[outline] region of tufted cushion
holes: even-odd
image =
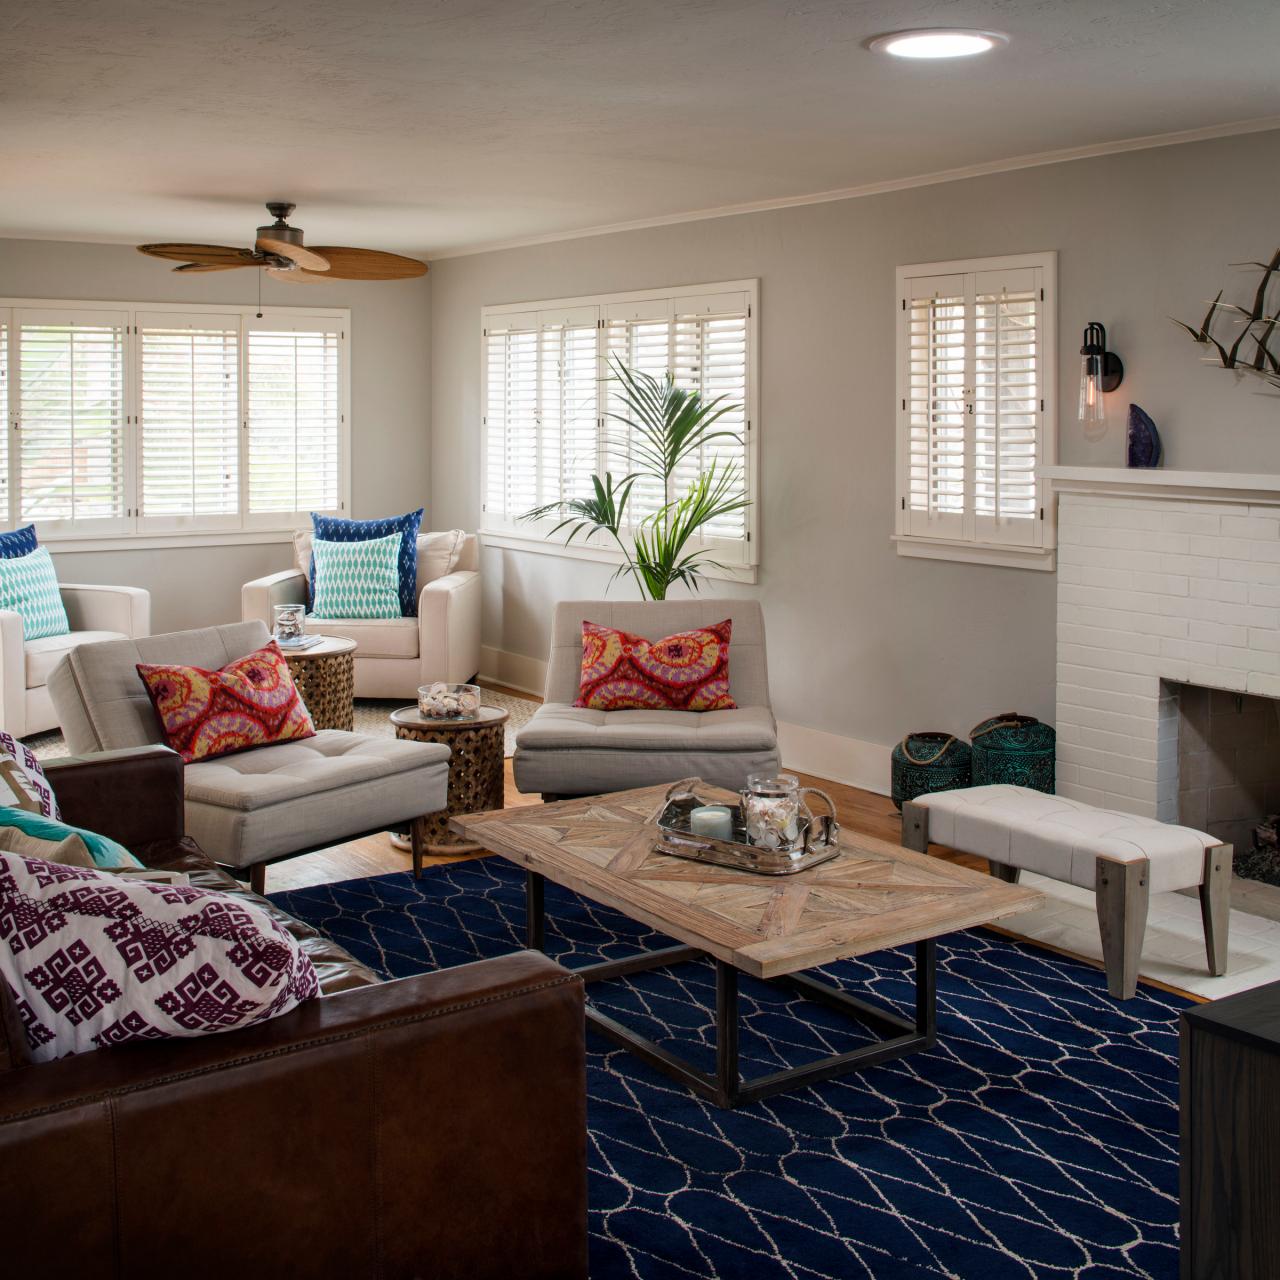
[[[1140,816],[1096,808],[1085,803],[1017,786],[994,785],[922,795],[913,802],[929,810],[929,840],[1092,890],[1096,880],[1096,859],[1101,856],[1121,863],[1150,860],[1150,892],[1171,891],[1201,884],[1205,850],[1220,842],[1206,833]]]
[[[137,671],[161,721],[166,743],[188,763],[254,747],[315,736],[311,718],[301,700],[284,657],[273,641],[262,649],[235,660],[216,671],[174,664],[137,664]]]
[[[684,631],[653,640],[589,621],[582,623],[582,658],[579,693],[573,705],[605,712],[644,709],[663,709],[697,713],[732,709],[736,706],[729,692],[729,656],[732,622],[726,619],[710,626]]]
[[[13,992],[35,1062],[136,1040],[190,1037],[235,1029],[283,1014],[318,993],[317,973],[299,944],[282,925],[245,900],[190,887],[155,884],[0,852],[0,947],[0,975]]]
[[[607,749],[633,751],[658,751],[700,749],[743,750],[773,749],[776,745],[776,729],[772,713],[764,707],[739,708],[699,713],[664,710],[635,710],[607,712],[561,704],[544,704],[518,733],[518,743],[522,750]]]

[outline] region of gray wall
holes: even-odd
[[[1169,467],[1280,471],[1280,402],[1199,363],[1201,352],[1167,318],[1196,319],[1219,286],[1244,299],[1254,276],[1228,269],[1228,262],[1270,255],[1277,242],[1275,211],[1280,195],[1280,132],[1095,158],[859,199],[701,221],[440,261],[432,266],[433,511],[436,525],[476,528],[479,520],[480,310],[481,305],[759,276],[761,283],[762,562],[758,587],[724,590],[759,594],[767,612],[774,696],[780,718],[854,738],[889,744],[908,729],[966,730],[987,713],[1015,709],[1053,719],[1055,579],[1041,572],[897,558],[889,540],[893,522],[894,268],[899,264],[1054,249],[1059,252],[1060,454],[1062,462],[1120,465],[1128,401],[1140,403],[1163,429]],[[485,644],[524,655],[546,657],[552,601],[604,593],[606,568],[540,554],[489,549],[485,554]],[[1086,443],[1074,418],[1081,329],[1091,319],[1104,322],[1128,370],[1103,441]]]
[[[373,516],[412,509],[427,502],[429,487],[430,278],[392,283],[335,282],[301,286],[263,280],[263,302],[268,305],[339,306],[351,308],[352,504],[355,516]],[[255,304],[256,272],[242,271],[183,278],[173,275],[161,261],[145,258],[130,247],[42,241],[0,240],[0,295],[34,298],[190,303],[194,307],[216,303]],[[172,549],[55,553],[59,577],[65,581],[107,582],[146,587],[152,592],[153,629],[163,631],[239,619],[241,583],[290,564],[290,549],[283,543]]]

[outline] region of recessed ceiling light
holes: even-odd
[[[887,53],[897,57],[920,59],[944,59],[970,56],[986,52],[1008,43],[1009,37],[1001,32],[956,28],[930,28],[889,33],[875,38],[867,46],[874,51]]]

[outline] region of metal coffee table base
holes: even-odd
[[[716,1105],[731,1108],[932,1047],[936,1039],[936,947],[933,938],[915,943],[916,1016],[914,1021],[868,1003],[802,973],[770,980],[850,1016],[886,1037],[856,1049],[744,1081],[739,1070],[738,970],[695,947],[679,945],[585,966],[572,971],[590,983],[704,958],[714,960],[716,975],[716,1070],[713,1074],[700,1069],[587,1003],[587,1024]],[[527,944],[533,950],[545,950],[544,877],[537,872],[526,872]]]

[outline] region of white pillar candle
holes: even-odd
[[[694,808],[690,813],[690,829],[691,833],[726,841],[732,840],[732,814],[728,807],[721,805],[710,805]]]

